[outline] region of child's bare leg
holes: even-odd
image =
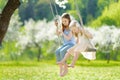
[[[70,67],[74,67],[75,63],[77,60],[79,56],[79,53],[77,52],[73,53],[75,54],[71,63],[69,66]]]
[[[65,64],[65,61],[69,58],[70,54],[71,53],[67,52],[64,57],[60,62],[57,63],[61,64]]]
[[[64,70],[61,76],[63,77],[64,76],[68,73],[68,68],[67,64],[64,64]]]
[[[64,65],[60,64],[59,63],[60,73],[59,73],[61,77],[63,70],[63,66]]]

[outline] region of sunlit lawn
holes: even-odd
[[[120,62],[113,62],[113,61],[108,64],[104,61],[94,61],[90,62],[86,61],[77,62],[77,64],[75,68],[69,68],[69,70],[68,74],[64,77],[60,77],[58,73],[59,73],[59,69],[57,65],[56,65],[54,61],[50,62],[52,61],[43,61],[41,62],[16,62],[18,63],[14,62],[0,62],[0,80],[120,80]]]

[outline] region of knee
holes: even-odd
[[[67,50],[68,55],[69,54],[74,53],[73,49],[71,48]]]
[[[55,51],[56,55],[60,53],[60,50],[57,50]]]
[[[76,56],[79,56],[79,52],[77,51],[74,52]]]
[[[69,50],[67,50],[68,55],[71,51],[70,48]]]

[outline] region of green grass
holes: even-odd
[[[0,62],[0,80],[120,80],[120,62],[117,62],[111,61],[110,64],[107,64],[106,61],[89,61],[91,62],[85,61],[77,61],[77,66],[76,64],[75,68],[69,68],[69,70],[68,74],[64,77],[60,77],[59,74],[59,68],[55,63],[55,61],[43,61],[39,62]]]

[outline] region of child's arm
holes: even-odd
[[[56,29],[56,34],[59,35],[61,34],[60,30]]]
[[[71,32],[67,35],[62,32],[62,33],[65,38],[65,39],[70,40],[72,37],[72,32],[70,31]]]
[[[83,30],[84,35],[88,38],[91,39],[93,38],[93,35],[87,30]]]
[[[78,45],[79,41],[79,34],[76,39],[76,42]]]
[[[61,30],[59,30],[58,25],[58,21],[56,19],[54,23],[56,27],[56,34],[59,36],[61,34]]]

